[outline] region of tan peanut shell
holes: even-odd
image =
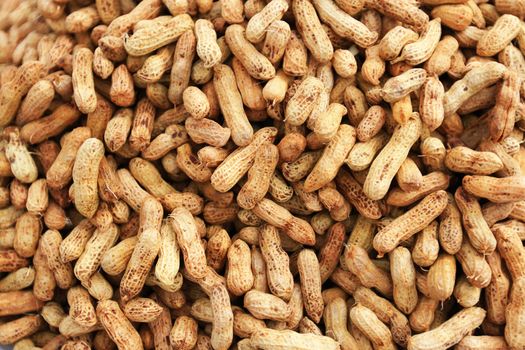
[[[414,350],[426,348],[428,346],[435,346],[445,348],[458,343],[464,336],[473,329],[479,326],[485,317],[485,311],[478,307],[465,308],[441,325],[433,330],[416,335],[410,338],[408,345],[408,349]]]
[[[374,248],[381,254],[392,251],[402,240],[408,238],[417,232],[419,228],[424,228],[438,216],[442,213],[446,206],[448,201],[446,192],[440,190],[425,197],[420,203],[398,218],[378,232],[374,239]]]
[[[344,170],[341,170],[336,177],[336,182],[343,194],[353,204],[360,214],[369,219],[379,219],[382,215],[382,210],[379,201],[371,200],[363,191],[362,187],[350,173]]]
[[[171,214],[171,222],[177,238],[177,242],[183,254],[185,265],[188,272],[195,278],[201,278],[205,276],[206,258],[203,247],[201,246],[195,221],[191,213],[187,209],[181,208],[177,208]]]
[[[276,0],[269,3],[259,12],[252,16],[248,22],[246,29],[246,38],[251,42],[256,43],[262,41],[265,34],[265,30],[270,26],[272,22],[282,19],[281,18],[288,9],[288,2],[281,0]]]
[[[96,182],[98,176],[99,164],[104,154],[104,149],[101,141],[94,138],[85,140],[78,150],[72,172],[72,176],[76,191],[75,200],[75,205],[77,210],[89,218],[94,215],[99,203]]]
[[[42,318],[38,315],[27,315],[5,323],[0,326],[2,336],[0,336],[0,344],[6,345],[14,343],[23,338],[31,335],[35,333],[39,328],[42,324]]]
[[[470,25],[473,19],[473,12],[468,5],[455,4],[443,5],[434,7],[430,15],[434,18],[440,18],[443,25],[448,27],[454,30],[459,31],[463,30],[469,25]]]
[[[496,54],[511,42],[518,34],[521,29],[520,23],[518,18],[512,15],[506,14],[500,16],[492,28],[483,35],[476,46],[476,53],[481,56],[492,56]]]
[[[69,263],[63,263],[60,261],[59,250],[60,243],[63,242],[59,232],[55,230],[47,230],[42,236],[42,240],[41,247],[46,258],[48,266],[52,271],[58,286],[65,289],[73,285],[73,269]]]
[[[305,122],[312,111],[317,100],[323,89],[323,84],[318,78],[312,77],[307,77],[298,87],[296,92],[288,102],[285,111],[285,120],[292,125],[300,125]]]
[[[78,150],[85,140],[91,136],[90,130],[83,127],[75,129],[70,133],[67,136],[57,157],[48,170],[46,174],[47,183],[52,188],[63,188],[71,179],[74,162]]]
[[[175,104],[178,104],[182,102],[183,91],[187,88],[190,78],[192,62],[195,54],[196,44],[196,38],[192,30],[186,30],[180,37],[175,47],[173,63],[170,77],[170,81],[168,93],[168,97],[171,102]]]
[[[390,271],[392,276],[393,290],[393,295],[396,306],[403,312],[406,314],[410,314],[417,305],[418,295],[416,287],[416,280],[415,269],[411,259],[410,251],[404,247],[398,247],[389,254],[390,262]]]
[[[363,285],[370,288],[375,287],[384,295],[388,297],[392,295],[393,288],[392,283],[391,276],[387,273],[374,265],[364,249],[354,244],[350,244],[347,248],[344,255],[345,263],[350,271],[355,274]]]
[[[305,181],[304,189],[307,193],[318,189],[325,185],[336,177],[337,173],[355,142],[356,136],[355,130],[353,127],[346,125],[341,125],[334,137],[326,147],[318,161],[308,176]]]
[[[243,108],[241,96],[237,89],[235,78],[232,70],[227,65],[216,65],[214,69],[214,85],[222,112],[225,118],[227,124],[230,128],[233,141],[240,146],[246,146],[251,140],[253,136],[253,129],[249,123]]]
[[[378,37],[377,33],[371,31],[362,23],[358,21],[338,7],[332,0],[315,0],[313,3],[321,20],[322,21],[333,29],[335,33],[342,37],[350,39],[360,46],[364,47],[368,47],[374,44]]]
[[[251,76],[255,78],[255,79],[268,80],[275,76],[275,70],[271,62],[254,47],[245,37],[245,31],[243,27],[239,25],[233,24],[227,28],[225,35],[226,41],[232,52],[235,57],[238,58],[245,67]]]
[[[403,61],[413,66],[423,63],[429,59],[439,43],[442,31],[441,24],[441,20],[438,18],[430,21],[426,26],[426,27],[417,40],[404,46],[400,56],[393,60],[392,63],[402,62]]]
[[[457,205],[463,216],[463,223],[472,246],[480,252],[488,255],[493,252],[496,247],[496,241],[488,225],[483,217],[479,203],[476,198],[468,194],[461,186],[456,192],[455,197]]]
[[[292,215],[287,209],[268,199],[263,199],[254,207],[253,212],[262,219],[268,223],[281,229],[291,238],[296,241],[303,244],[312,245],[315,243],[315,234],[308,222]]]
[[[498,81],[503,75],[506,69],[503,65],[495,62],[488,62],[480,65],[467,72],[462,79],[455,82],[445,94],[444,101],[444,105],[445,115],[446,115],[456,112],[461,106],[465,102],[476,93]]]
[[[291,297],[293,288],[293,276],[290,271],[289,264],[289,258],[280,245],[281,240],[279,236],[276,228],[270,225],[264,225],[259,234],[259,245],[263,258],[266,263],[266,270],[268,286],[272,293],[286,300],[287,300]]]
[[[303,294],[303,303],[304,303],[307,315],[316,323],[320,321],[324,308],[324,304],[321,293],[321,278],[319,266],[319,263],[315,254],[312,250],[304,249],[299,254],[297,262],[300,277],[302,294]]]
[[[317,347],[329,350],[335,350],[339,348],[339,344],[331,338],[325,336],[314,334],[302,334],[289,330],[273,330],[268,328],[259,330],[250,338],[250,343],[258,348],[267,350],[281,347],[286,348],[297,346],[304,347],[310,346]]]
[[[421,88],[420,93],[420,101],[419,110],[422,122],[431,130],[435,130],[443,123],[444,117],[443,99],[445,94],[444,88],[441,82],[435,77],[428,77],[427,79]]]
[[[9,124],[14,117],[23,97],[29,90],[39,79],[41,72],[43,69],[43,64],[37,61],[31,61],[25,63],[15,71],[13,78],[5,84],[2,84],[2,88],[0,90],[0,125],[5,126]]]
[[[477,197],[486,198],[495,203],[504,203],[522,200],[523,191],[522,187],[525,183],[522,176],[511,176],[503,178],[498,178],[479,175],[474,175],[470,176],[465,176],[462,182],[463,188],[469,193]]]
[[[523,257],[523,246],[518,244],[519,237],[515,231],[507,225],[503,224],[496,224],[492,231],[496,237],[498,250],[501,256],[505,261],[509,272],[513,280],[516,280],[522,276],[521,267],[525,261]]]
[[[459,146],[454,148],[447,152],[447,155],[445,159],[445,165],[452,171],[456,172],[479,175],[487,175],[495,172],[503,168],[503,163],[497,155],[491,152],[482,152],[474,151],[466,147]]]
[[[8,133],[9,141],[5,147],[5,156],[10,168],[9,175],[13,175],[18,180],[23,183],[31,183],[36,180],[38,173],[35,162],[33,159],[26,146],[22,141],[18,132],[17,131]]]
[[[74,98],[79,110],[83,113],[89,113],[94,111],[96,107],[97,101],[94,84],[92,68],[93,60],[93,54],[88,48],[83,48],[76,51],[73,58],[73,65],[74,69],[72,74],[72,78],[74,93]]]
[[[195,34],[197,42],[196,49],[197,54],[204,63],[205,67],[212,67],[216,64],[220,62],[222,54],[220,49],[216,42],[217,38],[217,35],[213,28],[213,25],[209,20],[200,19],[195,22]]]
[[[118,236],[118,226],[111,224],[101,229],[99,227],[88,240],[82,253],[75,264],[75,276],[81,281],[88,284],[89,278],[93,276],[100,266],[101,260],[106,251],[113,246]]]
[[[363,191],[370,199],[377,200],[383,198],[390,186],[390,181],[394,178],[395,174],[403,162],[410,148],[419,136],[421,126],[421,122],[418,115],[414,114],[412,118],[404,125],[397,126],[390,140],[381,151],[371,165],[369,172],[363,187]]]
[[[235,240],[228,250],[228,263],[226,276],[226,284],[229,291],[236,295],[242,295],[252,288],[254,281],[253,274],[251,268],[251,254],[249,246],[243,240]]]
[[[456,274],[456,262],[454,256],[447,254],[440,254],[432,266],[431,265],[427,277],[427,283],[428,293],[431,298],[437,300],[445,300],[452,295],[454,289]]]
[[[431,223],[419,233],[414,244],[412,248],[412,257],[415,263],[416,264],[422,267],[426,267],[430,266],[434,263],[438,256],[439,250],[439,244],[437,236],[438,230],[438,225],[435,221]]]
[[[490,336],[466,336],[454,347],[459,350],[478,349],[504,349],[508,348],[508,345],[503,337],[499,336]]]
[[[465,275],[471,284],[477,287],[482,288],[486,287],[490,283],[491,277],[491,272],[490,267],[486,261],[484,255],[475,250],[468,240],[464,238],[460,250],[457,252],[456,257],[462,268]]]
[[[313,56],[318,62],[323,63],[329,61],[333,55],[333,47],[327,34],[321,27],[321,23],[318,17],[313,4],[308,1],[299,0],[301,1],[294,2],[292,6],[293,12],[297,22],[297,28],[303,39],[304,44],[309,50]]]
[[[123,349],[143,349],[142,341],[138,332],[134,328],[123,312],[120,308],[117,302],[109,300],[100,302],[97,306],[97,315],[102,325],[111,339]]]

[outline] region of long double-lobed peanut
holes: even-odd
[[[409,150],[419,137],[421,130],[421,122],[417,114],[413,114],[406,124],[397,126],[391,138],[372,163],[365,181],[363,188],[364,193],[372,200],[378,200],[383,198],[389,189],[391,182],[403,162],[408,154]]]
[[[403,240],[407,239],[419,231],[427,226],[444,211],[448,201],[447,192],[440,190],[427,196],[415,206],[404,214],[397,218],[378,232],[374,238],[373,244],[375,249],[382,255],[391,251]]]

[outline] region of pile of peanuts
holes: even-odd
[[[0,345],[13,344],[15,350],[139,350],[143,349],[286,350],[446,350],[525,350],[525,145],[525,0],[128,0],[3,0],[0,4]]]

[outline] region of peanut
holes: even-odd
[[[391,332],[379,319],[374,312],[361,304],[358,304],[350,309],[350,318],[355,325],[371,342],[375,348],[390,349],[395,349],[396,347],[393,341]]]
[[[38,315],[27,315],[29,316],[24,316],[12,321],[0,325],[0,328],[2,336],[0,338],[0,344],[5,344],[3,345],[11,344],[17,341],[33,334],[39,329],[42,324],[42,318]]]
[[[458,41],[454,37],[450,36],[445,36],[438,44],[434,52],[425,64],[425,68],[430,75],[434,74],[438,76],[443,74],[448,71],[452,66],[452,61],[454,52],[458,51],[459,45]],[[466,14],[468,11],[466,9]]]
[[[251,314],[260,319],[269,319],[279,321],[287,321],[292,311],[289,305],[284,302],[283,300],[273,295],[253,290],[251,290],[245,294],[244,301],[244,306]]]
[[[255,156],[254,164],[248,173],[248,180],[239,193],[237,200],[240,206],[246,209],[252,209],[264,196],[270,185],[271,176],[277,164],[278,156],[277,147],[270,145],[263,145],[257,152]]]
[[[183,254],[186,270],[195,278],[201,278],[205,276],[206,257],[198,236],[197,229],[193,216],[187,209],[181,208],[177,208],[170,215],[172,227],[176,234],[177,241]]]
[[[237,89],[234,73],[228,66],[219,64],[214,67],[214,85],[222,112],[231,131],[232,140],[239,146],[245,146],[249,144],[253,137],[253,129],[249,123],[243,108],[241,96]]]
[[[342,349],[352,349],[357,348],[358,344],[350,332],[347,327],[348,312],[346,304],[343,298],[337,297],[328,303],[325,309],[324,317],[327,324],[326,326],[328,331],[325,333],[329,334],[332,338],[340,343]]]
[[[268,199],[263,199],[253,208],[253,212],[262,219],[268,223],[281,229],[292,239],[300,243],[308,245],[313,245],[315,242],[315,233],[309,224],[305,221],[292,215],[287,209]]]
[[[496,247],[496,241],[488,225],[483,217],[479,203],[475,198],[467,193],[461,186],[456,192],[455,197],[456,203],[462,214],[462,221],[472,246],[481,253],[488,255],[494,251]]]
[[[442,191],[437,191],[427,196],[417,205],[378,232],[374,239],[373,246],[381,255],[391,251],[403,240],[407,239],[424,227],[428,226],[434,219],[442,213],[446,206],[448,201],[446,192]]]
[[[40,244],[42,251],[46,258],[48,267],[52,271],[58,286],[64,289],[71,287],[74,281],[73,276],[73,269],[69,263],[63,263],[60,261],[59,248],[62,241],[62,238],[59,232],[55,230],[48,230],[42,235]]]
[[[19,68],[16,71],[12,80],[1,86],[0,91],[0,125],[4,127],[10,123],[15,116],[17,110],[23,97],[38,80],[43,69],[43,65],[39,62],[34,61],[25,63]]]
[[[320,321],[324,308],[324,304],[321,293],[321,278],[319,266],[319,263],[315,254],[312,250],[303,249],[299,254],[297,262],[301,283],[301,288],[303,296],[303,301],[307,314],[313,321],[317,323]]]
[[[52,83],[47,80],[40,80],[33,85],[29,90],[26,96],[20,105],[20,109],[16,117],[16,121],[17,125],[23,125],[34,120],[38,119],[43,116],[43,115],[50,105],[55,95],[55,91]]]
[[[95,309],[91,303],[90,296],[87,290],[79,286],[75,286],[68,290],[67,295],[67,300],[70,308],[69,313],[70,317],[77,323],[82,326],[87,327],[94,326],[97,322],[97,318],[95,313]]]
[[[441,20],[438,18],[430,21],[417,40],[404,46],[400,56],[391,61],[392,63],[405,62],[413,66],[425,62],[431,57],[439,42],[442,33]]]
[[[504,76],[499,91],[496,97],[496,103],[492,111],[492,118],[489,127],[492,140],[501,140],[510,135],[514,121],[516,120],[516,112],[519,101],[519,97],[520,81],[516,73],[510,72]]]
[[[416,286],[415,273],[415,269],[411,259],[411,255],[407,248],[402,247],[398,247],[389,254],[393,287],[393,295],[396,306],[405,314],[409,314],[413,311],[417,304],[418,296]]]
[[[409,29],[402,26],[396,26],[385,34],[385,35],[381,40],[379,44],[379,54],[382,59],[390,61],[394,59],[398,56],[405,45],[415,42],[418,38],[418,34]]]
[[[46,177],[48,185],[52,188],[62,188],[67,185],[70,180],[71,180],[73,168],[76,156],[79,148],[92,134],[88,128],[80,127],[73,130],[65,139],[59,154],[47,172]]]
[[[420,101],[419,110],[422,121],[431,131],[437,129],[443,123],[444,117],[443,99],[445,94],[444,88],[441,82],[435,77],[428,77],[424,84],[422,85],[420,93]]]
[[[312,111],[323,89],[323,85],[321,81],[314,77],[308,77],[300,84],[296,92],[288,102],[285,111],[285,120],[292,125],[300,125],[305,122]]]
[[[245,37],[245,31],[243,27],[239,25],[233,24],[227,28],[225,35],[226,41],[234,56],[239,59],[248,72],[253,78],[263,80],[269,80],[275,76],[275,70],[271,62],[254,47]]]
[[[496,224],[493,229],[494,236],[496,237],[498,250],[501,256],[505,261],[513,280],[516,280],[522,276],[521,267],[525,261],[523,254],[523,246],[519,244],[520,239],[516,232],[505,224]]]
[[[98,177],[99,165],[104,153],[103,143],[99,140],[94,138],[89,138],[82,143],[78,150],[75,160],[72,172],[72,176],[75,187],[75,206],[79,212],[90,218],[95,214],[99,203],[97,192],[97,186],[96,181]]]
[[[293,12],[297,22],[297,28],[303,39],[304,44],[310,51],[312,55],[320,64],[331,60],[333,53],[333,47],[328,36],[321,26],[321,23],[318,17],[313,4],[308,1],[301,0],[293,3]],[[250,22],[254,20],[251,18]]]
[[[479,302],[481,292],[480,288],[472,286],[463,275],[456,285],[454,289],[454,295],[460,305],[466,308],[471,307],[475,305]]]
[[[461,80],[456,81],[446,93],[443,101],[444,105],[445,115],[447,115],[455,112],[471,97],[483,89],[498,81],[503,75],[506,69],[504,66],[495,62],[488,62],[474,68],[465,74]]]
[[[463,271],[470,283],[476,287],[483,288],[489,284],[491,279],[491,272],[490,268],[482,254],[475,250],[468,240],[464,239],[460,249],[456,255],[456,257],[462,266]]]
[[[131,323],[120,308],[116,301],[106,300],[99,303],[96,309],[97,315],[102,325],[108,334],[112,341],[116,343],[121,349],[143,349],[142,341],[138,332],[133,327]]]
[[[94,83],[92,67],[93,61],[93,54],[88,48],[82,48],[74,52],[73,63],[74,70],[73,68],[72,78],[75,102],[82,113],[90,113],[95,110],[97,102]]]
[[[88,240],[82,253],[75,264],[75,276],[82,282],[87,283],[99,268],[102,259],[107,250],[113,246],[118,236],[118,229],[116,225],[111,224],[106,227],[98,228]]]
[[[336,177],[336,182],[339,187],[348,200],[353,204],[360,214],[369,219],[379,219],[382,215],[382,210],[379,201],[371,200],[364,192],[360,184],[353,178],[351,174],[342,169]]]
[[[451,255],[443,253],[439,255],[436,261],[430,267],[427,277],[427,285],[429,297],[435,300],[446,300],[451,296],[454,290],[456,271],[456,265],[455,258]]]
[[[21,140],[18,132],[15,131],[8,134],[9,138],[9,141],[5,147],[5,155],[10,166],[10,173],[18,180],[23,183],[31,183],[36,180],[38,173],[35,162],[24,144]]]
[[[196,37],[191,30],[186,30],[180,37],[175,47],[172,67],[170,77],[170,81],[168,93],[169,101],[175,104],[180,104],[182,101],[183,92],[188,86],[190,78],[192,62],[195,54],[196,44]]]
[[[427,74],[425,70],[420,68],[415,68],[407,71],[395,77],[391,78],[387,81],[383,87],[382,92],[382,96],[385,101],[390,103],[398,101],[402,98],[414,91],[418,89],[424,84],[426,80]]]
[[[228,263],[226,276],[226,284],[229,290],[235,295],[243,295],[253,287],[254,279],[251,268],[251,255],[249,246],[243,240],[237,240],[228,248]]]
[[[504,349],[508,347],[508,346],[504,338],[499,336],[466,336],[454,347],[459,350],[478,349]]]
[[[521,29],[520,22],[518,18],[512,15],[504,14],[498,18],[493,27],[480,38],[476,47],[476,53],[481,56],[492,56],[498,53],[514,39],[519,33]]]
[[[255,43],[262,41],[265,35],[265,31],[269,26],[273,22],[281,19],[284,14],[288,9],[288,2],[281,0],[276,0],[269,3],[259,12],[249,19],[246,29],[246,37],[250,42]]]
[[[524,278],[516,278],[513,283],[508,304],[505,310],[506,319],[505,334],[505,339],[511,348],[520,348],[524,343],[523,335],[519,333],[519,328],[524,316],[524,309],[521,297],[523,293],[523,286]]]
[[[422,349],[428,346],[438,348],[446,348],[458,343],[461,339],[473,329],[479,326],[485,316],[485,312],[483,309],[476,307],[471,307],[463,310],[456,314],[442,325],[430,331],[411,337],[408,344],[408,349]]]
[[[197,42],[196,47],[196,51],[198,56],[204,63],[205,67],[211,68],[212,67],[220,62],[222,54],[220,48],[216,42],[217,38],[217,34],[213,29],[213,25],[209,20],[200,19],[195,22],[195,34]]]
[[[274,294],[286,300],[291,298],[293,287],[293,277],[289,268],[289,258],[280,245],[281,240],[275,227],[270,225],[264,225],[260,232],[259,243],[263,258],[266,264],[267,280],[270,291]]]
[[[522,196],[523,194],[523,187],[525,184],[523,177],[519,176],[513,176],[499,179],[492,177],[479,175],[465,176],[462,182],[464,190],[478,197],[486,198],[495,203],[504,203],[523,200]]]
[[[459,31],[463,30],[470,25],[473,20],[474,13],[468,5],[456,4],[450,4],[448,5],[443,5],[437,6],[432,9],[431,16],[434,18],[440,18],[443,25],[444,25],[454,30]]]
[[[326,147],[318,161],[308,176],[305,181],[304,188],[305,192],[312,192],[322,187],[335,178],[339,169],[343,164],[350,150],[354,145],[356,137],[356,133],[353,127],[346,125],[341,125],[337,131],[337,133]]]
[[[364,249],[354,244],[350,244],[347,248],[344,256],[345,262],[349,270],[358,277],[361,283],[365,286],[370,288],[375,287],[384,295],[388,297],[392,295],[393,288],[391,278],[387,273],[374,265]]]
[[[373,162],[363,188],[363,190],[368,197],[375,200],[381,199],[386,193],[395,174],[403,162],[409,149],[419,135],[420,123],[418,115],[414,115],[406,124],[396,128],[390,140]],[[372,194],[372,186],[374,189]]]
[[[362,23],[356,20],[350,15],[338,7],[335,3],[330,0],[317,0],[313,2],[321,20],[332,28],[336,34],[342,37],[347,38],[353,41],[358,45],[364,47],[368,47],[374,44],[378,38],[378,34],[371,31]]]

